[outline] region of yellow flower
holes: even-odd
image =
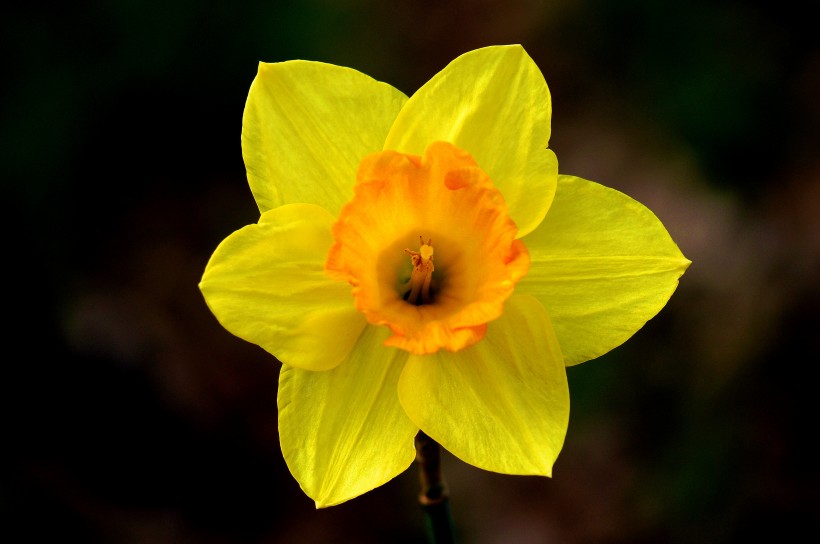
[[[496,473],[550,475],[568,428],[569,399],[565,367],[596,357],[623,343],[666,304],[688,263],[652,211],[621,193],[576,177],[558,175],[556,155],[549,149],[551,103],[548,87],[540,71],[520,45],[479,48],[457,58],[408,99],[400,91],[351,69],[306,60],[261,65],[250,90],[243,119],[242,146],[250,186],[261,213],[258,223],[238,230],[221,243],[208,263],[200,287],[209,306],[226,330],[265,349],[282,362],[278,394],[280,443],[286,463],[304,491],[321,507],[337,504],[380,486],[405,470],[414,460],[413,438],[420,429],[465,462]]]

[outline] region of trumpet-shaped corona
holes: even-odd
[[[422,157],[390,151],[380,152],[366,157],[360,165],[353,199],[344,207],[332,230],[335,240],[328,257],[326,268],[331,277],[350,282],[357,307],[371,324],[387,326],[393,334],[385,343],[419,355],[433,353],[441,349],[457,351],[476,343],[484,337],[488,323],[499,316],[516,283],[529,269],[529,256],[524,244],[516,239],[517,229],[510,217],[504,200],[488,176],[468,153],[447,142],[433,142]],[[407,249],[408,243],[417,237],[420,243],[419,251]],[[428,233],[428,242],[419,236],[418,232]]]

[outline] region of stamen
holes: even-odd
[[[433,264],[434,252],[432,245],[432,238],[425,243],[423,237],[419,236],[420,244],[420,248],[418,252],[407,249],[404,250],[406,254],[410,255],[413,268],[409,282],[410,290],[405,300],[409,303],[418,305],[431,303],[430,288],[434,266]]]

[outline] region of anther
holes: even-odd
[[[406,298],[407,302],[413,304],[427,304],[431,301],[430,292],[430,288],[434,267],[433,263],[434,253],[431,237],[425,244],[423,237],[419,235],[420,247],[419,251],[413,251],[409,249],[404,250],[411,258],[411,262],[413,266],[410,279],[410,291]]]

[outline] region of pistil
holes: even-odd
[[[419,251],[415,251],[408,249],[403,250],[411,257],[411,262],[413,266],[409,283],[410,290],[405,299],[408,303],[418,305],[431,303],[430,289],[434,264],[433,265],[434,251],[432,245],[432,238],[425,243],[423,237],[419,235],[420,247]]]

